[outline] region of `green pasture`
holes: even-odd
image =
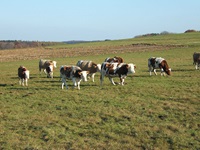
[[[198,51],[199,47],[198,40],[199,34],[196,35],[196,40],[188,38],[189,43],[186,47],[172,48],[168,50],[157,51],[137,52],[122,53],[90,56],[76,56],[67,58],[51,58],[57,61],[58,68],[55,69],[54,78],[50,79],[43,74],[40,75],[38,69],[38,60],[33,60],[6,62],[2,62],[0,65],[1,70],[0,83],[0,149],[24,149],[28,150],[61,149],[120,149],[200,149],[200,103],[199,99],[200,71],[194,69],[192,57],[194,51]],[[118,85],[114,86],[110,83],[108,77],[101,88],[99,79],[100,73],[95,74],[95,84],[90,80],[87,82],[81,82],[80,90],[73,88],[72,81],[68,81],[69,89],[65,89],[61,90],[61,82],[59,76],[59,65],[75,65],[78,60],[91,60],[97,63],[102,63],[105,58],[114,56],[116,55],[123,57],[125,62],[137,64],[136,73],[127,77],[124,86]],[[154,75],[150,77],[147,66],[147,59],[152,56],[160,56],[165,58],[172,69],[172,76],[160,76],[159,69],[157,77]],[[28,87],[18,86],[17,69],[22,64],[30,70],[30,78]],[[155,43],[158,37],[153,37],[150,41]],[[172,44],[187,44],[184,42],[172,42]],[[163,40],[159,42],[163,44],[167,37],[163,37]],[[119,82],[118,77],[113,80]],[[147,39],[140,39],[146,42]]]
[[[109,41],[103,41],[86,43],[70,44],[65,44],[63,43],[57,44],[53,46],[48,46],[45,48],[72,48],[83,47],[81,48],[90,47],[94,47],[103,46],[101,47],[110,46],[122,46],[141,43],[144,44],[149,44],[168,45],[179,45],[197,47],[195,46],[200,46],[200,32],[193,32],[191,33],[173,34],[162,35],[152,36],[142,37],[126,39],[113,40]]]

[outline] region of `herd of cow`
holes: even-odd
[[[119,76],[120,82],[119,84],[124,85],[124,81],[127,76],[127,74],[131,74],[135,73],[135,71],[136,65],[131,63],[124,63],[124,62],[123,58],[115,56],[116,57],[110,58],[106,58],[104,62],[101,64],[97,64],[92,61],[80,60],[79,60],[75,66],[72,66],[64,65],[60,67],[60,75],[62,83],[61,86],[63,90],[64,86],[68,89],[68,87],[66,81],[67,79],[73,81],[73,85],[79,89],[80,89],[80,84],[82,80],[86,82],[88,77],[91,77],[93,82],[94,82],[94,77],[96,73],[96,72],[100,72],[100,82],[102,86],[103,84],[104,78],[105,76],[109,78],[110,82],[114,85],[116,85],[117,84],[113,81],[113,77]],[[152,75],[152,70],[156,76],[157,75],[156,70],[156,69],[160,69],[161,73],[161,75],[165,75],[165,73],[170,76],[171,72],[171,68],[168,65],[167,61],[163,58],[159,57],[152,57],[148,59],[148,65],[150,76]],[[42,70],[44,71],[48,78],[53,78],[53,72],[55,67],[56,69],[57,62],[55,61],[49,60],[45,60],[41,59],[39,62],[39,68],[40,74]],[[18,69],[19,84],[24,86],[24,82],[26,86],[28,86],[29,72],[24,66],[20,66]],[[200,69],[200,53],[195,52],[193,55],[193,64],[195,65],[195,69]]]

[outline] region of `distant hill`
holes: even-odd
[[[69,41],[63,41],[63,43],[72,44],[84,43],[95,42],[101,42],[101,40],[90,41],[78,40],[73,40]]]

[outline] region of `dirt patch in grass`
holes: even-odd
[[[81,56],[93,55],[110,54],[120,53],[142,51],[140,52],[151,51],[166,50],[175,47],[177,47],[177,45],[166,45],[146,44],[142,44],[138,43],[140,44],[121,45],[117,46],[89,46],[70,48],[47,48],[41,47],[37,48],[21,49],[4,50],[0,50],[0,62],[16,61],[21,60],[30,60],[44,58],[60,58],[64,57]]]

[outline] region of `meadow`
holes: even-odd
[[[1,70],[0,83],[0,149],[23,149],[28,150],[61,149],[107,149],[128,149],[163,149],[200,149],[200,103],[199,98],[200,74],[200,70],[195,70],[193,63],[192,56],[195,51],[200,51],[200,33],[190,33],[186,34],[181,34],[163,35],[152,37],[145,37],[122,40],[110,41],[91,43],[85,43],[70,45],[61,45],[43,48],[40,53],[38,49],[24,49],[0,51],[1,61],[0,66]],[[61,82],[59,76],[59,66],[66,64],[71,65],[75,65],[78,60],[91,60],[97,63],[102,63],[108,57],[114,56],[120,56],[128,63],[133,63],[137,65],[136,73],[127,77],[124,86],[119,85],[113,86],[110,82],[108,78],[105,78],[104,85],[100,86],[99,73],[96,74],[94,83],[90,80],[87,82],[81,82],[80,90],[73,88],[72,81],[68,81],[69,89],[61,89]],[[152,56],[156,56],[164,57],[172,69],[172,76],[161,76],[158,70],[158,75],[149,76],[147,65],[147,59]],[[55,70],[53,79],[46,78],[44,74],[39,75],[38,66],[39,58],[44,57],[51,59],[56,60],[58,66]],[[30,78],[28,87],[23,87],[18,84],[17,69],[22,64],[30,70]],[[26,60],[21,57],[20,51],[24,51],[27,55]],[[120,80],[115,77],[114,81],[118,82]],[[46,55],[41,52],[46,51]]]

